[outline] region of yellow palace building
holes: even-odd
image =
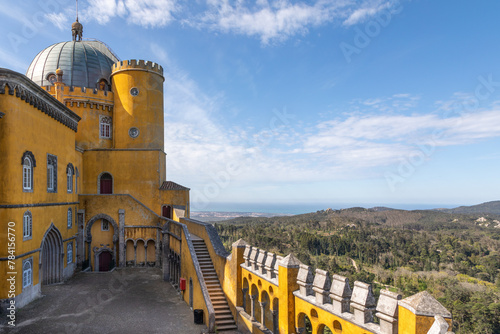
[[[244,333],[438,334],[446,333],[452,324],[451,313],[425,291],[405,299],[394,291],[382,290],[377,302],[370,285],[306,266],[291,254],[283,256],[253,247],[240,240],[233,244],[231,253],[227,253],[213,225],[189,219],[189,189],[167,179],[164,147],[163,70],[160,65],[144,60],[120,60],[102,41],[82,39],[82,27],[78,20],[72,26],[74,40],[51,45],[36,55],[25,75],[0,67],[0,316],[13,301],[16,307],[22,307],[42,295],[44,286],[64,281],[78,270],[101,272],[119,268],[148,266],[162,268],[164,280],[170,281],[199,318],[199,314],[211,333],[238,330]]]
[[[163,70],[158,64],[141,60],[121,61],[104,43],[94,40],[83,40],[76,34],[72,41],[58,43],[50,46],[38,53],[24,75],[5,69],[0,69],[0,189],[0,243],[11,239],[15,249],[15,260],[3,246],[0,252],[0,273],[16,272],[15,286],[17,306],[21,307],[41,294],[41,286],[61,281],[71,276],[77,267],[98,271],[107,271],[116,266],[154,266],[160,264],[160,216],[178,220],[189,215],[189,189],[166,179],[166,155],[164,151]],[[6,280],[0,280],[0,299],[8,298],[9,284]]]

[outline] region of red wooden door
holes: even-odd
[[[109,271],[110,269],[112,258],[111,252],[105,251],[99,255],[99,271]]]
[[[171,207],[169,206],[164,206],[163,209],[162,216],[167,218],[171,219]]]
[[[103,194],[112,194],[112,180],[110,179],[101,179],[100,186],[100,193]]]

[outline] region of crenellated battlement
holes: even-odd
[[[95,100],[97,99],[104,100],[108,102],[113,102],[113,93],[109,91],[102,90],[83,87],[67,86],[63,86],[63,95],[66,97],[74,97],[87,98]],[[56,93],[56,86],[45,86],[44,89],[48,92],[53,95]]]
[[[143,70],[156,73],[163,76],[163,67],[156,63],[149,61],[131,59],[133,60],[124,60],[113,64],[112,69],[112,75],[120,71],[129,70]]]

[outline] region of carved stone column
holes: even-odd
[[[119,253],[119,261],[118,266],[121,267],[125,267],[126,259],[126,254],[125,235],[124,237],[125,231],[125,210],[121,209],[118,210],[119,220],[119,247],[118,245]]]
[[[138,266],[137,265],[137,244],[134,244],[134,267]]]
[[[246,309],[246,299],[247,293],[249,289],[247,288],[243,288],[242,291],[243,292],[242,297],[243,302],[242,303],[243,305],[242,306],[246,313],[247,310]]]
[[[255,301],[257,297],[257,295],[250,295],[251,303],[251,321],[255,321]]]
[[[267,328],[265,326],[265,308],[267,304],[267,302],[263,301],[265,302],[259,302],[259,303],[261,310],[261,317],[260,321],[261,325],[262,330],[263,329]]]

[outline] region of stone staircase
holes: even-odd
[[[191,235],[193,244],[201,269],[211,301],[215,311],[215,318],[216,328],[218,332],[229,331],[236,331],[237,327],[219,280],[204,240],[195,236]]]

